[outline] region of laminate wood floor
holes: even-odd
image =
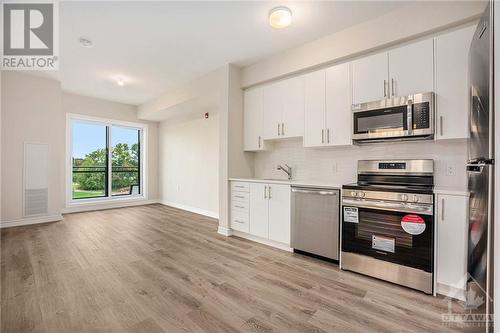
[[[3,333],[18,332],[349,332],[402,331],[407,332],[452,331],[441,324],[441,314],[448,312],[448,301],[350,272],[340,271],[337,265],[300,255],[279,250],[238,238],[218,236],[216,220],[157,204],[145,206],[66,215],[63,222],[5,229],[1,233],[1,327]],[[461,305],[452,303],[453,311],[460,311]]]

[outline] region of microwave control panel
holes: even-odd
[[[430,128],[430,109],[428,101],[423,103],[415,103],[413,106],[413,129],[426,129]]]

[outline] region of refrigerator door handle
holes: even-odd
[[[483,163],[470,163],[466,164],[466,171],[472,173],[480,173],[484,170],[482,169],[488,165],[489,164]]]

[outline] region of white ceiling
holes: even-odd
[[[252,1],[248,2],[60,2],[60,72],[44,74],[60,79],[64,90],[80,94],[137,105],[156,97],[178,85],[188,82],[227,63],[245,66],[270,55],[338,31],[405,6],[409,2],[286,2],[293,13],[293,23],[289,28],[281,30],[272,29],[267,22],[269,9],[285,3]],[[78,37],[88,37],[95,45],[91,48],[84,48],[78,44]],[[126,82],[124,87],[117,86],[114,80],[121,76]]]

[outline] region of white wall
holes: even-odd
[[[155,200],[159,198],[158,193],[158,123],[149,121],[141,120],[137,118],[137,107],[130,105],[90,97],[88,97],[64,92],[62,95],[62,107],[64,112],[115,120],[143,123],[148,125],[147,152],[147,196],[149,200]],[[63,205],[67,205],[64,200]]]
[[[301,180],[320,180],[339,185],[356,182],[357,161],[364,159],[435,159],[435,186],[462,190],[466,190],[466,176],[465,172],[466,156],[466,146],[464,141],[428,141],[369,145],[328,148],[303,148],[301,140],[296,139],[282,142],[276,142],[270,151],[255,153],[255,178],[287,178],[283,172],[276,170],[276,165],[285,163],[292,166],[294,179]],[[447,166],[452,166],[455,170],[455,175],[447,176],[445,171]]]
[[[64,176],[65,128],[65,118],[61,103],[61,88],[59,82],[22,73],[5,71],[2,75],[2,128],[1,132],[2,178],[2,223],[9,223],[23,219],[23,183],[24,143],[44,143],[49,145],[49,215],[57,217],[61,212],[64,189]]]
[[[219,116],[211,113],[208,120],[201,116],[196,119],[178,123],[161,122],[159,130],[159,177],[160,187],[159,192],[163,203],[169,205],[215,217],[219,217]]]
[[[2,185],[1,190],[1,219],[2,225],[7,226],[32,222],[50,221],[60,219],[60,214],[66,204],[65,192],[66,178],[65,162],[66,156],[66,113],[74,113],[112,119],[148,123],[148,198],[154,200],[158,198],[158,123],[138,120],[136,114],[137,109],[133,106],[87,97],[62,92],[60,82],[19,72],[3,71],[1,77],[1,168]],[[49,145],[49,216],[36,219],[27,219],[23,217],[23,181],[24,147],[25,142],[32,143],[45,143]]]
[[[486,5],[486,1],[417,1],[410,5],[373,19],[297,47],[276,54],[244,68],[242,72],[242,87],[248,87],[259,83],[341,61],[381,49],[458,25],[473,21],[481,15]]]

